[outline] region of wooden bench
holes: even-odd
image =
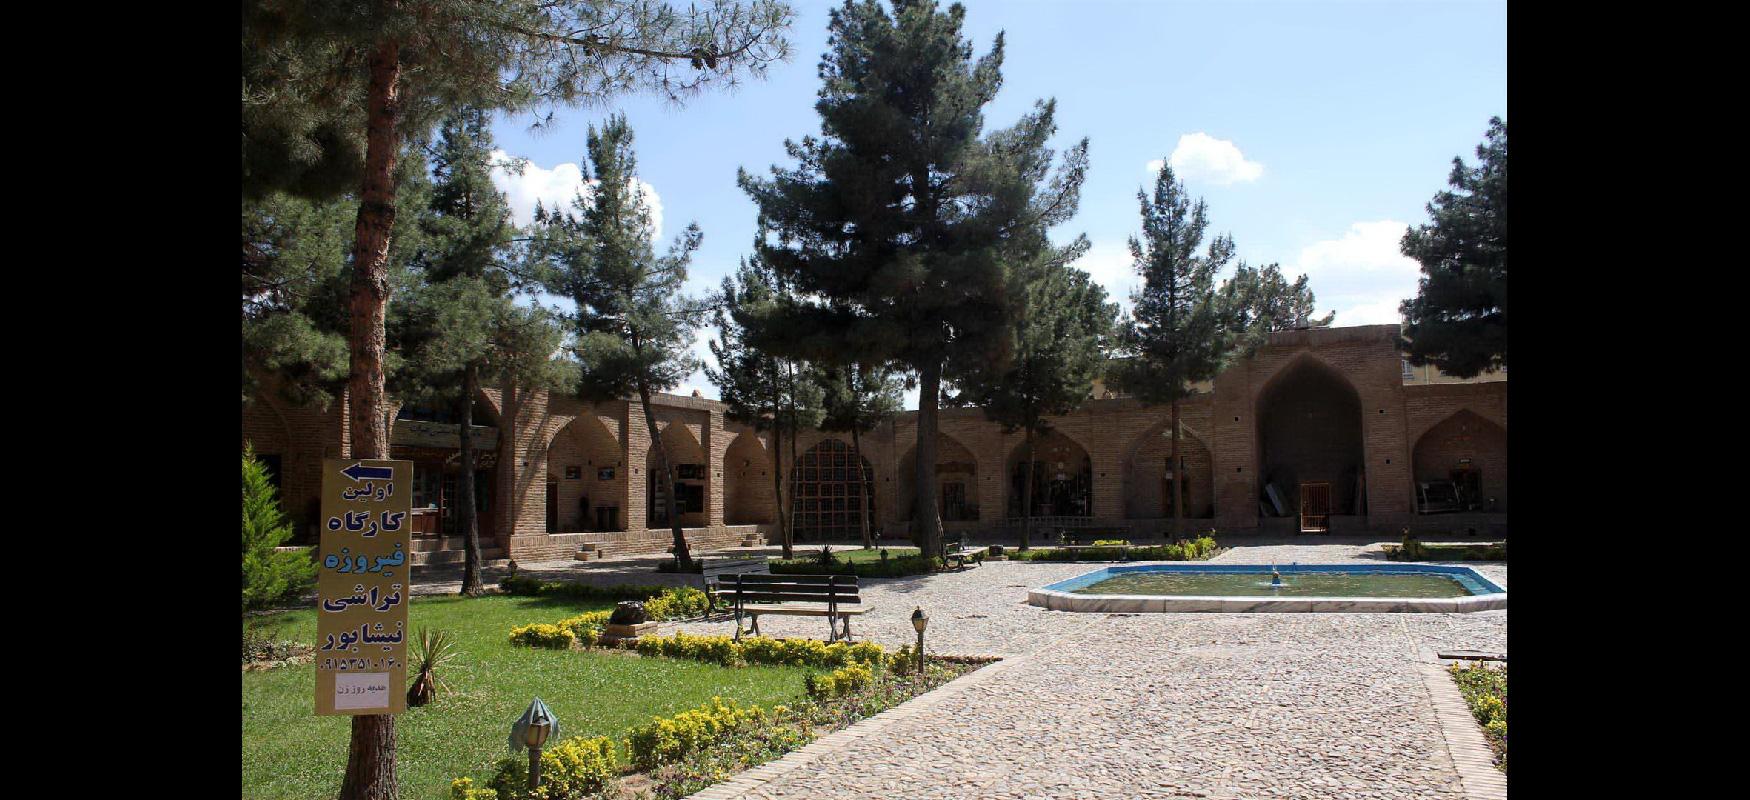
[[[969,550],[965,546],[963,533],[948,534],[944,532],[942,540],[942,556],[945,566],[951,561],[955,562],[957,570],[964,570],[969,562],[976,554],[977,550]]]
[[[868,612],[873,607],[861,602],[857,577],[853,575],[782,575],[739,573],[719,582],[713,594],[734,611],[736,622],[736,641],[743,635],[742,616],[750,617],[753,635],[761,635],[757,620],[762,613],[795,616],[822,616],[828,618],[830,634],[828,642],[852,641],[850,617]]]
[[[721,583],[722,576],[741,574],[770,574],[769,565],[765,557],[745,559],[731,559],[707,561],[701,570],[704,587],[709,599],[707,614],[714,613],[716,609],[717,590]]]

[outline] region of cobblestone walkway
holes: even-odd
[[[1435,649],[1458,648],[1505,651],[1506,611],[1459,614],[1086,614],[1048,611],[1025,604],[1027,589],[1082,573],[1097,565],[993,563],[961,573],[864,583],[874,610],[860,621],[858,635],[894,647],[916,639],[907,618],[915,605],[929,611],[929,651],[960,654],[1003,654],[1017,660],[998,674],[844,749],[824,752],[815,762],[744,794],[749,798],[1462,798],[1461,785],[1417,664],[1432,663]],[[1295,541],[1239,547],[1216,558],[1221,563],[1327,563],[1378,559],[1376,545]],[[822,620],[778,617],[761,621],[770,635],[825,637]],[[732,622],[677,625],[691,633],[730,633]],[[1505,565],[1480,565],[1479,571],[1505,586]]]

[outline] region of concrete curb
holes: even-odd
[[[1450,757],[1459,776],[1464,795],[1469,800],[1504,800],[1507,796],[1507,777],[1493,765],[1493,753],[1457,686],[1441,664],[1418,664],[1418,669],[1423,675]]]

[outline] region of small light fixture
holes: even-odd
[[[559,722],[541,699],[537,697],[521,717],[513,725],[508,738],[509,746],[513,753],[526,748],[529,752],[528,789],[532,792],[540,786],[540,763],[542,746],[551,738],[559,734]]]
[[[911,617],[911,622],[918,635],[917,672],[921,680],[924,668],[924,634],[930,620],[921,607],[916,607]]]

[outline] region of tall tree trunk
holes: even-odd
[[[464,539],[465,565],[460,594],[474,598],[485,592],[481,576],[481,549],[479,535],[477,504],[475,493],[475,463],[473,450],[472,413],[478,378],[476,365],[470,364],[465,367],[463,377],[463,394],[459,416],[460,473],[459,477],[460,513],[458,523]]]
[[[799,475],[799,459],[797,451],[798,429],[796,422],[797,418],[793,408],[790,418],[790,431],[789,444],[791,471],[792,477]],[[784,547],[785,557],[790,559],[795,541],[795,515],[791,515],[789,531],[785,539]],[[793,489],[792,495],[793,501],[797,494]]]
[[[390,455],[383,361],[386,337],[384,325],[390,289],[387,272],[389,240],[396,217],[394,179],[399,143],[399,42],[390,40],[381,43],[370,57],[367,108],[367,146],[365,170],[355,228],[351,290],[349,405],[351,432],[351,458],[388,459]],[[394,800],[399,793],[396,757],[396,731],[394,715],[355,715],[340,800]]]
[[[778,530],[780,543],[783,548],[783,557],[787,559],[792,557],[790,544],[785,532],[788,530],[788,521],[794,513],[785,504],[783,488],[785,482],[783,478],[781,444],[782,425],[774,414],[773,436],[771,448],[772,458],[774,496],[776,500],[778,517]]]
[[[799,466],[796,450],[797,427],[796,423],[797,413],[795,404],[796,390],[794,362],[785,362],[784,372],[786,380],[786,389],[779,405],[780,411],[773,420],[778,427],[787,427],[790,433],[790,440],[791,498],[794,505],[798,495],[796,482]],[[795,522],[796,516],[794,506],[788,521],[781,532],[782,555],[786,559],[792,559],[795,539]]]
[[[1030,426],[1026,429],[1024,483],[1022,494],[1022,530],[1019,549],[1026,552],[1030,547],[1030,535],[1032,496],[1034,479],[1035,446],[1034,430]]]
[[[660,486],[666,487],[665,496],[666,506],[673,537],[677,571],[686,572],[691,570],[693,563],[684,535],[681,521],[679,517],[675,487],[671,465],[660,432],[657,427],[647,382],[639,380],[638,389],[653,447],[658,457]]]
[[[858,493],[860,532],[863,549],[873,549],[873,542],[869,517],[870,507],[870,482],[866,470],[866,464],[861,455],[860,444],[859,420],[853,420],[851,431],[853,450],[852,457],[855,461],[858,478]]]
[[[925,555],[939,555],[941,528],[936,503],[936,470],[938,413],[941,373],[941,364],[939,358],[931,358],[920,371],[920,391],[917,433],[914,514],[915,522],[914,541]]]
[[[1180,434],[1180,402],[1176,397],[1171,404],[1171,422],[1172,430],[1169,463],[1173,478],[1171,487],[1173,508],[1173,529],[1175,540],[1183,538],[1184,494],[1182,487],[1183,477],[1179,454]]]

